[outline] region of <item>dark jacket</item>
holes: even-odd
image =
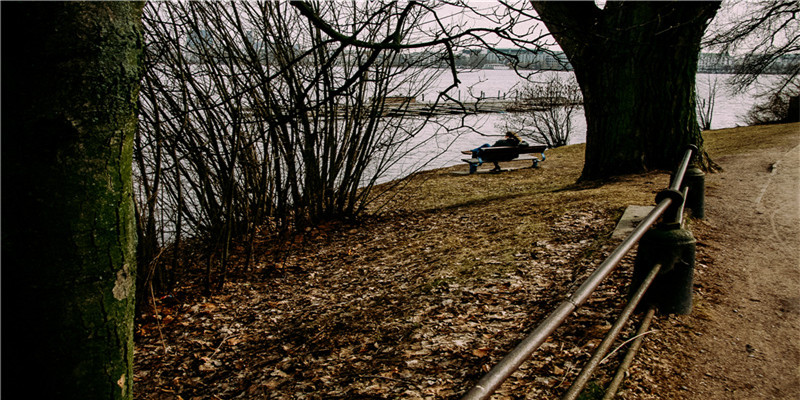
[[[501,146],[515,146],[519,145],[520,141],[514,138],[507,138],[505,139],[496,141],[493,145],[492,147]]]

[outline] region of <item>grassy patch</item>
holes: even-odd
[[[468,167],[463,165],[419,173],[412,177],[403,188],[393,193],[380,211],[413,219],[414,229],[424,232],[426,243],[413,249],[416,239],[407,241],[409,247],[398,252],[398,257],[411,257],[410,252],[427,249],[433,254],[438,254],[435,279],[443,277],[475,278],[512,269],[523,259],[536,251],[538,243],[567,243],[587,241],[586,249],[599,248],[606,240],[625,208],[630,205],[653,205],[656,193],[669,185],[668,171],[654,171],[650,173],[617,177],[601,182],[576,183],[583,165],[585,145],[581,144],[548,150],[547,160],[537,169],[526,168],[497,174],[457,175]],[[744,151],[783,145],[789,148],[796,146],[799,123],[758,127],[736,128],[705,132],[705,145],[712,159],[733,156]],[[526,166],[529,162],[524,161],[508,166]],[[592,251],[581,255],[593,257]],[[575,224],[559,229],[564,224]]]
[[[797,145],[797,134],[800,130],[800,123],[784,124],[742,127],[709,131],[703,133],[706,150],[714,157],[731,156],[754,150],[785,146],[789,149]]]

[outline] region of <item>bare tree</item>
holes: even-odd
[[[718,80],[715,76],[713,79],[709,77],[706,83],[708,88],[705,96],[701,96],[697,90],[695,91],[697,111],[701,130],[707,130],[711,129],[711,124],[713,116],[718,83]]]
[[[253,253],[253,238],[266,227],[274,233],[295,229],[327,219],[353,217],[364,210],[376,181],[388,168],[426,141],[417,138],[426,118],[409,118],[407,112],[417,95],[438,75],[428,73],[423,66],[438,63],[440,56],[434,53],[411,59],[399,50],[371,49],[331,40],[287,3],[265,2],[220,3],[191,2],[185,3],[149,3],[145,10],[147,67],[140,101],[142,112],[136,144],[140,249],[142,286],[164,280],[167,285],[178,266],[164,267],[167,256],[154,263],[168,243],[174,243],[170,259],[175,260],[183,238],[192,237],[203,245],[200,255],[207,263],[206,282],[208,290],[225,282],[232,240],[242,237],[248,245],[248,260]],[[419,16],[396,5],[365,6],[360,3],[320,3],[313,11],[325,16],[338,31],[357,33],[375,41],[390,29],[401,35]],[[398,104],[386,100],[394,98],[409,99]]]
[[[748,114],[746,118],[747,122],[753,124],[784,121],[790,118],[788,114],[790,99],[800,96],[800,33],[800,3],[793,0],[770,0],[748,1],[739,0],[724,3],[727,12],[720,14],[733,16],[725,20],[715,20],[704,42],[706,46],[727,54],[737,55],[733,78],[729,81],[736,90],[743,91],[753,87],[757,81],[760,88],[756,94],[760,101]],[[770,79],[762,79],[769,74]]]
[[[800,62],[792,56],[793,62],[782,63],[782,57],[800,52],[800,3],[793,0],[733,0],[723,3],[724,11],[718,14],[728,19],[714,19],[704,40],[704,45],[723,53],[734,55],[741,53],[742,55],[735,65],[735,76],[731,81],[737,89],[743,90],[754,83],[761,76],[769,73],[778,63],[783,76],[776,83],[772,91],[780,92],[794,81],[800,73]]]
[[[569,144],[572,127],[572,120],[578,110],[582,105],[582,96],[579,87],[573,76],[563,79],[560,75],[552,75],[543,82],[526,84],[518,93],[510,113],[506,114],[503,120],[501,130],[506,131],[510,130],[516,132],[534,143],[546,145],[551,148],[563,146]]]
[[[601,8],[594,2],[534,2],[504,3],[497,6],[517,15],[540,17],[567,56],[583,92],[585,113],[587,120],[587,147],[582,179],[592,179],[652,169],[672,167],[686,145],[693,144],[701,148],[700,167],[710,167],[710,161],[704,152],[694,104],[694,87],[701,39],[708,22],[716,13],[720,2],[608,2]],[[293,2],[309,20],[322,29],[334,40],[347,40],[351,43],[369,48],[399,48],[441,43],[471,35],[479,36],[480,30],[444,27],[436,40],[418,41],[413,35],[404,41],[384,35],[384,40],[369,41],[338,34],[334,29],[328,29],[325,19],[311,12],[307,2]],[[512,26],[503,25],[486,31],[520,44],[537,38]]]
[[[35,397],[61,399],[133,399],[133,337],[135,254],[135,238],[131,174],[133,140],[136,123],[136,96],[141,76],[142,3],[127,2],[16,2],[2,4],[3,44],[3,193],[3,264],[4,294],[19,300],[3,306],[4,337],[3,358],[9,367],[3,371],[3,393],[36,392]],[[32,388],[27,384],[44,377],[46,383]]]

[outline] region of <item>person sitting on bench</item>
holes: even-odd
[[[497,141],[492,145],[488,144],[484,144],[477,148],[467,151],[462,151],[462,153],[467,154],[471,154],[473,158],[475,158],[479,160],[478,166],[482,164],[482,160],[479,156],[480,149],[488,147],[507,146],[517,146],[521,143],[521,139],[519,137],[516,133],[511,131],[506,131],[505,138]],[[497,172],[502,171],[497,161],[493,162],[495,168],[490,171],[493,172]]]

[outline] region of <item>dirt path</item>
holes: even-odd
[[[669,398],[704,399],[800,399],[800,210],[800,147],[796,140],[788,145],[765,150],[755,150],[717,160],[726,172],[706,176],[706,219],[692,227],[698,239],[698,256],[695,305],[692,315],[672,318],[664,324],[676,329],[657,345],[672,366],[671,373],[665,373],[655,393],[669,393]]]

